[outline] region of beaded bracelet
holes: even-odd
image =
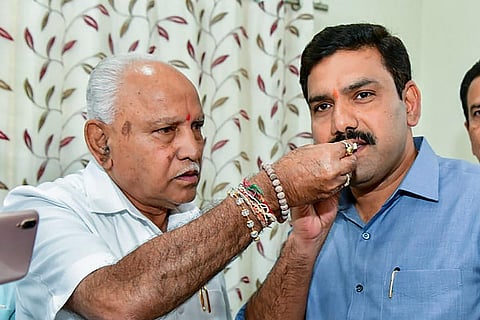
[[[277,197],[281,214],[282,221],[288,220],[290,213],[290,209],[288,204],[286,198],[282,185],[271,164],[267,163],[262,163],[262,168],[266,173],[269,178],[276,193],[276,197]]]
[[[250,210],[246,208],[243,207],[243,204],[245,204],[245,201],[238,190],[239,189],[233,189],[232,187],[232,189],[228,191],[228,195],[233,198],[235,199],[235,203],[241,208],[241,215],[246,218],[246,225],[249,230],[251,230],[250,233],[251,238],[255,241],[259,241],[260,240],[259,233],[258,231],[254,229],[254,221],[250,219],[249,214],[250,216]]]

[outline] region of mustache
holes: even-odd
[[[195,162],[191,162],[188,166],[180,170],[176,175],[176,177],[186,174],[188,172],[194,172],[199,173],[201,168],[199,164]]]
[[[342,141],[348,139],[358,139],[363,141],[367,144],[371,145],[375,145],[376,143],[376,139],[374,135],[368,132],[366,132],[355,130],[349,130],[346,132],[339,133],[329,142],[337,142]]]

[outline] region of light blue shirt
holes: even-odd
[[[10,282],[8,283],[0,284],[0,320],[15,320],[15,288],[16,282]]]
[[[389,320],[394,319],[415,320],[437,320],[480,319],[480,166],[462,161],[437,157],[424,138],[415,138],[415,145],[419,152],[413,165],[397,190],[386,202],[375,216],[366,224],[361,221],[348,188],[343,192],[337,217],[317,259],[308,297],[306,315],[306,320]],[[244,307],[237,314],[236,320],[244,319]]]
[[[159,228],[137,210],[98,164],[92,159],[85,169],[54,181],[41,184],[37,187],[27,186],[17,187],[8,194],[5,200],[3,209],[7,211],[33,208],[37,210],[40,217],[32,260],[28,274],[17,282],[16,309],[16,319],[61,320],[73,320],[81,317],[63,309],[64,305],[82,279],[97,269],[115,263],[142,244],[163,233]],[[222,272],[206,284],[212,309],[211,313],[202,311],[198,294],[195,294],[183,304],[167,315],[159,318],[163,320],[186,319],[222,320],[231,318],[224,278]],[[169,215],[168,232],[200,216],[201,212],[192,202],[181,205]],[[191,239],[194,246],[195,239]]]
[[[342,319],[368,320],[381,319],[446,319],[480,319],[480,197],[480,166],[462,161],[437,157],[424,138],[415,138],[416,147],[419,152],[413,165],[397,190],[386,202],[375,216],[366,224],[361,221],[347,189],[343,194],[338,216],[317,259],[307,303],[307,319]]]

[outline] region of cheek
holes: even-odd
[[[136,158],[137,164],[135,165],[135,169],[137,177],[139,177],[135,179],[141,179],[144,185],[153,188],[163,189],[171,177],[176,174],[175,167],[172,166],[173,160],[172,162],[173,157],[169,154],[151,152],[148,156]]]
[[[480,127],[472,127],[471,125],[468,131],[468,132],[472,145],[478,147],[480,143]]]
[[[329,142],[331,138],[330,132],[330,128],[324,123],[319,121],[317,121],[314,119],[311,124],[311,126],[312,136],[315,143],[322,143]]]
[[[143,179],[149,172],[153,173],[161,167],[165,167],[167,154],[139,144],[129,144],[128,147],[122,148],[121,152],[115,155],[114,161],[116,162],[117,170],[124,172],[120,174],[127,174],[134,178],[134,176]],[[168,155],[169,159],[173,156]]]
[[[200,142],[199,141],[199,146],[200,152],[203,156],[203,153],[205,145],[205,138],[202,138]]]
[[[150,160],[144,154],[138,153],[125,153],[119,160],[117,157],[117,166],[120,174],[124,174],[130,177],[130,179],[142,179],[147,167],[148,168],[152,164]]]

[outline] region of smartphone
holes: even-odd
[[[27,274],[29,268],[39,221],[37,210],[21,210],[23,211],[0,212],[0,284],[20,279]]]

